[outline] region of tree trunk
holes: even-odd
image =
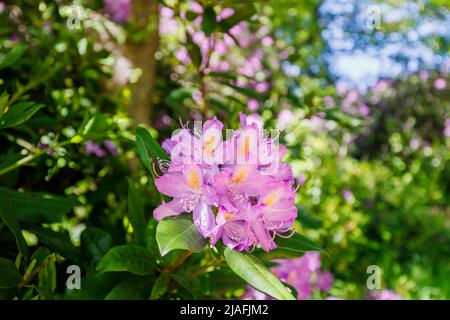
[[[124,55],[132,63],[134,68],[139,68],[142,72],[137,82],[131,85],[132,96],[128,110],[131,117],[135,122],[136,125],[141,123],[148,125],[151,123],[152,111],[152,92],[154,88],[156,80],[156,66],[155,53],[159,44],[158,26],[159,4],[159,0],[132,0],[132,17],[131,21],[136,29],[142,31],[146,30],[147,34],[145,38],[137,41],[133,39],[133,35],[129,35],[123,51]]]

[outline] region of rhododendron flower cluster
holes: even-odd
[[[163,175],[156,179],[155,184],[161,193],[173,198],[170,202],[164,203],[154,210],[154,217],[158,220],[168,217],[192,212],[193,222],[202,236],[209,239],[212,247],[220,240],[227,246],[236,250],[251,250],[257,246],[268,252],[276,247],[274,239],[277,235],[289,232],[297,215],[297,209],[294,203],[296,194],[291,166],[280,162],[286,150],[284,146],[278,144],[277,136],[267,135],[259,123],[251,122],[244,114],[240,114],[241,126],[240,130],[227,130],[226,139],[223,139],[223,124],[216,118],[205,122],[201,128],[190,129],[184,126],[163,143],[163,147],[170,156],[170,161],[163,169]]]
[[[316,252],[307,252],[304,256],[294,259],[285,259],[275,260],[275,262],[279,264],[275,267],[271,268],[271,271],[282,281],[292,286],[297,292],[297,299],[302,300],[311,298],[312,294],[314,290],[325,291],[329,290],[333,281],[333,275],[328,271],[321,271],[320,268],[321,267],[320,254]],[[240,299],[267,300],[271,298],[266,295],[249,286],[245,294]]]

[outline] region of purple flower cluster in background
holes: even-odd
[[[402,300],[402,298],[400,295],[389,289],[385,289],[380,291],[376,290],[370,291],[367,296],[367,299],[370,300]]]
[[[327,271],[321,271],[320,268],[321,267],[320,254],[316,252],[307,252],[303,257],[292,259],[274,260],[279,265],[270,269],[281,281],[282,281],[292,286],[297,292],[297,298],[300,300],[310,299],[314,291],[317,290],[325,292],[329,290],[333,282],[333,277],[331,273]],[[258,291],[252,287],[248,286],[245,294],[240,299],[268,300],[272,298]]]
[[[228,33],[208,36],[201,30],[203,7],[193,0],[188,6],[187,11],[198,15],[191,23],[189,20],[187,31],[202,52],[202,63],[205,67],[203,73],[234,71],[240,76],[234,84],[239,87],[252,89],[258,93],[267,93],[272,86],[270,81],[271,75],[270,71],[265,67],[263,62],[266,57],[265,48],[273,46],[274,41],[270,34],[270,30],[266,25],[252,31],[248,22],[243,21],[233,26]],[[172,9],[161,5],[159,30],[162,37],[174,37],[182,41],[184,32],[182,25]],[[174,57],[182,63],[174,70],[181,75],[185,72],[185,66],[191,62],[188,51],[185,47],[179,47],[174,52]],[[217,15],[217,21],[222,21],[230,18],[236,13],[230,8],[223,8]],[[260,108],[260,102],[255,99],[248,99],[248,106],[250,111],[255,112]],[[187,21],[186,12],[181,10],[180,18]]]
[[[117,156],[118,152],[117,148],[113,141],[109,140],[105,140],[104,142],[103,140],[103,146],[92,141],[87,141],[84,146],[85,148],[85,152],[88,154],[93,154],[97,156],[98,158],[102,158],[106,156],[109,153],[114,156]]]
[[[262,134],[263,128],[256,122],[251,122],[247,116],[240,114],[242,129],[234,131],[232,135],[223,141],[222,134],[223,124],[216,119],[206,121],[202,129],[192,132],[187,128],[183,128],[163,143],[163,147],[170,155],[171,161],[164,174],[155,181],[156,186],[160,192],[173,198],[171,202],[165,203],[154,210],[154,217],[158,220],[188,212],[193,212],[193,221],[199,232],[205,238],[210,238],[212,247],[220,240],[227,246],[236,250],[250,250],[257,245],[267,252],[277,247],[274,241],[276,235],[290,230],[297,215],[297,209],[294,203],[296,192],[293,186],[294,180],[290,166],[280,162],[285,150],[284,146],[274,147],[274,140]]]
[[[122,24],[127,22],[129,18],[131,10],[131,0],[104,0],[104,11],[109,15],[110,15],[112,20],[117,23]]]

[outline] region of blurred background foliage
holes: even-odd
[[[145,244],[161,267],[168,267],[183,254],[176,250],[162,260],[155,248],[153,210],[162,201],[147,170],[139,162],[135,142],[135,127],[143,123],[160,142],[183,122],[218,117],[230,128],[238,127],[238,112],[245,112],[268,127],[281,129],[281,140],[289,148],[286,157],[297,177],[299,214],[297,229],[324,247],[328,254],[322,254],[322,266],[334,274],[334,282],[327,295],[344,299],[364,299],[368,293],[366,267],[377,264],[382,270],[382,287],[391,289],[406,299],[449,299],[450,213],[450,169],[449,8],[447,1],[358,1],[354,0],[296,1],[183,1],[17,0],[0,2],[0,236],[0,258],[14,261],[21,280],[12,286],[0,282],[0,298],[40,299],[63,298],[238,298],[246,285],[223,265],[212,248],[187,258],[185,268],[171,271],[170,279],[152,274],[142,277],[124,273],[96,272],[97,264],[111,247],[137,241],[128,195],[131,184],[145,212]],[[83,266],[83,290],[65,290],[66,266],[73,264]]]

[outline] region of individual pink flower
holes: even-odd
[[[433,84],[434,88],[438,90],[442,90],[445,89],[446,85],[446,81],[442,78],[439,78],[435,80]]]
[[[112,20],[115,22],[122,24],[127,22],[129,18],[131,9],[131,0],[104,0],[104,9],[106,13],[110,15]]]

